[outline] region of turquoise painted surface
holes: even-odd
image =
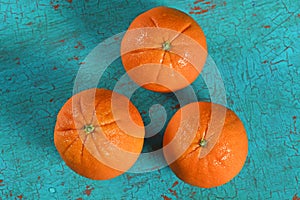
[[[168,199],[292,199],[300,195],[300,111],[300,2],[291,0],[273,1],[213,1],[209,4],[192,0],[186,1],[115,1],[30,1],[26,2],[9,0],[0,1],[0,115],[0,199]],[[204,189],[193,187],[179,180],[168,167],[150,173],[140,174],[127,173],[114,179],[106,181],[92,181],[79,176],[69,169],[60,158],[53,144],[53,131],[57,113],[66,100],[72,95],[73,85],[80,64],[92,49],[105,39],[125,30],[131,21],[140,13],[159,5],[174,7],[190,14],[202,27],[207,36],[209,52],[221,73],[227,92],[228,107],[235,111],[245,124],[249,139],[249,155],[241,173],[229,183],[218,188]],[[131,99],[141,112],[146,124],[149,123],[148,108],[156,102],[164,105],[168,113],[168,119],[176,111],[178,102],[172,94],[160,95],[139,89]],[[116,60],[109,68],[100,82],[98,86],[112,89],[118,78],[124,74],[120,60]],[[193,85],[200,100],[209,100],[207,89],[200,77]],[[144,152],[160,148],[162,132],[146,142]]]

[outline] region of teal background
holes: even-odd
[[[243,1],[228,0],[224,1],[205,1],[183,0],[179,1],[165,0],[113,1],[73,0],[41,1],[1,0],[0,5],[0,121],[0,199],[166,199],[296,199],[300,194],[300,85],[300,1],[289,0]],[[88,54],[101,41],[125,30],[133,19],[140,13],[159,5],[164,5],[179,9],[191,15],[202,27],[207,37],[209,53],[216,63],[224,81],[229,108],[235,111],[244,123],[249,137],[249,154],[243,170],[230,182],[214,189],[203,189],[191,186],[178,179],[168,167],[152,172],[141,174],[126,173],[114,179],[105,181],[92,181],[78,175],[69,169],[60,158],[53,144],[53,131],[58,111],[64,103],[72,94],[74,80],[81,63]],[[159,103],[165,106],[169,118],[178,108],[178,102],[173,94],[159,94],[139,89],[131,99],[140,111],[146,124],[149,123],[148,110],[151,105]],[[120,76],[125,74],[119,59],[107,69],[98,86],[112,89]],[[199,99],[209,101],[210,97],[203,81],[200,76],[193,85]],[[163,131],[146,141],[144,152],[160,149]]]

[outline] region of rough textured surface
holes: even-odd
[[[29,1],[25,3],[15,0],[1,0],[0,5],[0,136],[0,199],[170,199],[293,199],[300,195],[300,152],[300,85],[300,2],[291,0],[268,1],[206,1],[202,0],[176,1],[167,0],[155,1],[74,1],[70,0],[44,1]],[[53,142],[53,131],[57,113],[62,105],[72,94],[73,82],[81,62],[94,47],[106,38],[125,30],[133,19],[140,13],[158,5],[172,6],[188,13],[199,22],[207,36],[209,52],[217,64],[222,76],[227,92],[228,107],[236,112],[245,124],[249,138],[249,155],[242,171],[236,178],[226,185],[212,189],[203,189],[192,187],[177,179],[168,167],[150,173],[140,174],[128,173],[110,181],[92,181],[79,176],[66,167],[56,151]],[[149,123],[148,108],[156,102],[165,105],[169,118],[178,108],[176,98],[171,94],[160,95],[139,89],[131,99],[143,115],[145,122]],[[124,72],[120,60],[116,60],[106,72],[98,86],[112,89],[117,80]],[[201,77],[193,84],[199,99],[210,100],[206,89]],[[145,152],[160,148],[162,132],[151,139],[146,140]]]

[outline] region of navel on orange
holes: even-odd
[[[54,134],[54,143],[60,155],[67,165],[76,172],[81,175],[91,179],[102,180],[114,178],[128,170],[136,161],[142,149],[144,133],[144,127],[142,119],[138,111],[128,98],[112,91],[103,89],[90,89],[79,93],[68,100],[58,113]]]
[[[248,148],[248,141],[245,129],[242,122],[234,112],[220,105],[206,102],[197,102],[186,105],[177,111],[170,121],[166,129],[163,142],[164,147],[169,146],[164,152],[165,157],[172,171],[182,180],[192,185],[204,188],[210,188],[219,186],[228,182],[238,174],[244,165],[247,156]],[[183,124],[193,124],[192,120],[196,118],[192,114],[199,109],[199,117],[197,123],[198,128],[192,130]],[[183,146],[186,146],[185,151],[174,160],[174,152],[178,152],[178,148]],[[189,117],[182,118],[183,111],[190,113]],[[210,127],[212,120],[220,124],[216,126]],[[209,148],[211,148],[205,156],[200,155]],[[212,119],[212,109],[214,109],[214,115],[215,119]],[[176,136],[179,140],[172,142]],[[223,113],[226,119],[220,117]],[[217,131],[219,125],[221,132]],[[190,141],[185,138],[191,138]],[[217,137],[215,134],[219,134]]]
[[[131,78],[138,84],[147,89],[157,92],[169,92],[178,90],[188,86],[198,77],[205,63],[207,54],[206,38],[201,28],[193,18],[183,12],[172,8],[164,7],[157,7],[143,13],[135,18],[130,25],[122,40],[121,47],[121,55],[123,66]]]

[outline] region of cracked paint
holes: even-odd
[[[288,199],[299,200],[300,156],[299,129],[300,91],[299,86],[300,78],[299,63],[300,47],[299,23],[300,17],[298,1],[275,1],[271,0],[261,1],[246,0],[242,1],[227,0],[223,1],[208,0],[166,1],[85,1],[59,0],[57,1],[34,1],[29,4],[19,1],[3,1],[0,7],[0,38],[1,42],[0,55],[0,136],[0,197],[4,199],[39,199],[43,198],[54,199],[140,199],[146,196],[150,199],[203,199],[207,198],[234,199]],[[241,173],[229,183],[221,187],[208,190],[203,190],[184,183],[176,177],[168,167],[153,172],[137,174],[127,173],[114,179],[105,181],[93,181],[79,176],[71,171],[61,160],[53,145],[53,130],[57,113],[65,101],[72,95],[74,80],[81,64],[85,64],[84,59],[95,46],[106,39],[125,30],[135,16],[158,5],[163,5],[177,8],[192,16],[202,27],[206,35],[209,52],[221,73],[226,90],[228,107],[236,112],[245,124],[249,139],[249,156]],[[137,90],[132,99],[142,114],[145,122],[149,123],[148,109],[154,104],[160,104],[164,106],[169,119],[180,106],[174,94],[155,94],[145,90]],[[97,86],[113,89],[116,82],[125,73],[121,61],[117,59],[108,69]],[[192,85],[199,100],[211,101],[206,85],[200,76]],[[153,145],[148,139],[144,145],[159,150],[163,130],[153,138]],[[113,40],[119,43],[122,38],[118,37]],[[217,89],[214,95],[218,95]]]

